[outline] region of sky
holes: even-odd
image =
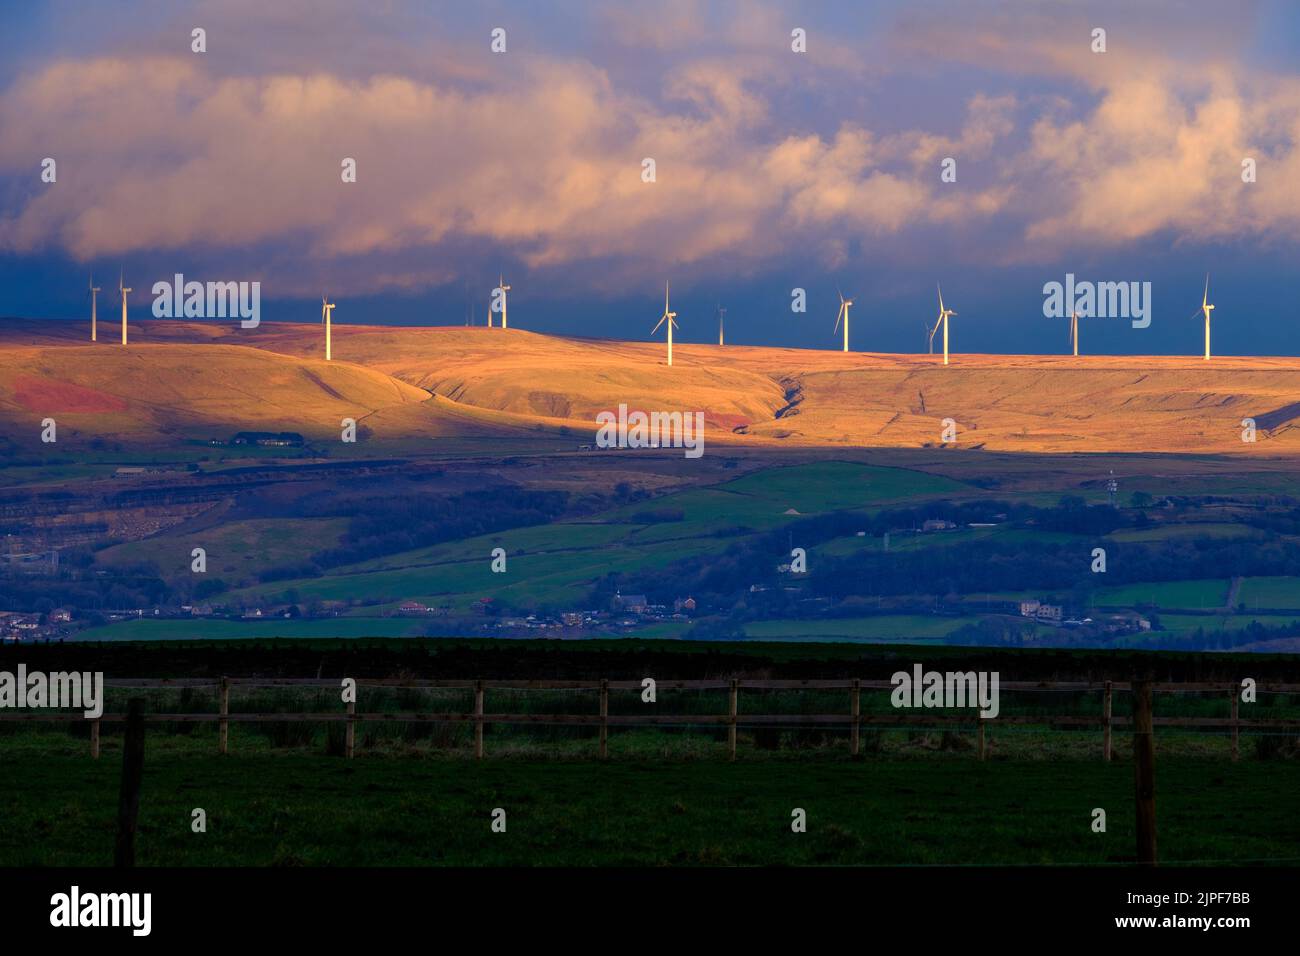
[[[836,348],[837,288],[853,298],[851,347],[871,351],[920,351],[942,282],[956,351],[1064,352],[1069,320],[1043,316],[1045,282],[1151,282],[1151,326],[1095,316],[1081,322],[1082,350],[1123,354],[1200,354],[1202,286],[1209,271],[1216,353],[1300,355],[1300,56],[1300,5],[1285,0],[1096,2],[929,0],[808,4],[755,2],[356,3],[321,0],[0,4],[0,315],[68,319],[86,316],[88,273],[110,293],[124,270],[135,316],[149,315],[152,283],[181,273],[193,281],[260,281],[263,321],[318,321],[321,293],[337,303],[336,323],[482,324],[499,273],[509,282],[511,326],[567,334],[649,339],[671,279],[681,341],[717,341],[716,305],[726,305],[729,343]],[[806,289],[807,312],[792,312],[792,289]],[[193,28],[206,30],[206,53],[192,51]],[[44,159],[55,159],[56,181],[42,181]],[[356,182],[342,179],[344,159],[356,160]],[[805,31],[806,52],[792,50],[794,29]],[[492,51],[495,29],[505,30],[505,52]],[[1242,181],[1245,159],[1254,159],[1255,181]],[[940,176],[946,159],[955,161],[955,182]]]

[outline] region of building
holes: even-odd
[[[674,611],[678,613],[693,613],[696,608],[696,603],[693,599],[693,597],[688,597],[684,599],[679,598],[674,601]]]
[[[1020,615],[1026,617],[1035,617],[1041,604],[1038,600],[1020,601],[1019,610]]]
[[[48,620],[52,623],[69,623],[72,619],[72,615],[70,610],[66,608],[56,608],[49,613]]]
[[[1044,604],[1040,604],[1035,615],[1036,620],[1040,622],[1055,625],[1060,625],[1063,617],[1063,610],[1061,606]]]
[[[621,592],[617,592],[614,599],[614,605],[616,609],[624,610],[636,613],[640,613],[644,611],[648,604],[646,596],[642,594],[638,594],[622,595]]]
[[[426,605],[416,601],[409,600],[401,602],[398,606],[397,613],[405,615],[422,615],[428,613],[429,609]]]
[[[956,526],[954,522],[944,519],[926,519],[922,525],[922,531],[927,532],[949,530],[955,529]]]

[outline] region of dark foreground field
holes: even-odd
[[[255,754],[225,757],[159,752],[146,758],[136,858],[141,865],[427,866],[466,865],[1124,864],[1133,860],[1133,769],[1130,762],[879,758],[857,761],[837,756],[760,758],[731,764],[709,760],[570,762],[363,757],[350,761],[311,755]],[[1300,818],[1295,812],[1300,762],[1208,759],[1162,755],[1155,768],[1161,863],[1300,863]],[[0,818],[0,866],[110,865],[121,761],[30,754],[6,761]],[[1091,813],[1098,806],[1108,811],[1107,833],[1091,832]],[[191,832],[191,812],[198,806],[207,811],[208,832]],[[807,810],[807,833],[791,832],[792,809]],[[507,832],[491,832],[491,813],[505,808]]]

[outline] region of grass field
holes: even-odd
[[[1246,609],[1263,608],[1300,608],[1300,577],[1273,576],[1244,578],[1237,600],[1246,604]]]
[[[225,758],[152,754],[146,756],[137,845],[137,864],[194,866],[567,865],[1113,864],[1133,860],[1133,768],[1127,763],[919,759],[775,758],[730,764],[710,761],[486,762],[266,755]],[[1300,817],[1294,813],[1300,763],[1158,758],[1156,776],[1161,862],[1300,862]],[[22,796],[0,819],[0,866],[108,865],[111,861],[120,762],[71,757],[25,757],[9,767],[22,778]],[[1091,832],[1091,812],[1098,806],[1108,811],[1106,834]],[[492,833],[489,820],[495,807],[506,810],[506,833]],[[199,806],[207,813],[207,833],[192,833],[191,814]],[[807,833],[791,832],[793,809],[807,811]]]
[[[1201,538],[1226,539],[1250,537],[1259,533],[1245,525],[1219,522],[1189,522],[1181,523],[1158,524],[1148,528],[1125,529],[1113,532],[1108,537],[1115,541],[1148,543]]]
[[[747,623],[744,629],[748,638],[763,640],[831,640],[896,641],[918,643],[937,641],[971,620],[917,615],[883,615],[861,618],[847,618],[824,620],[772,620]]]
[[[420,621],[409,618],[354,618],[280,619],[249,621],[219,620],[198,618],[189,620],[130,620],[88,629],[78,639],[96,641],[221,640],[228,639],[405,637],[423,634]]]
[[[1143,583],[1098,589],[1095,596],[1095,605],[1102,607],[1132,607],[1149,603],[1163,609],[1210,609],[1224,607],[1230,582],[1226,579],[1195,579],[1180,581]]]
[[[207,552],[208,574],[237,582],[272,567],[302,563],[314,552],[336,545],[349,522],[341,518],[235,520],[196,532],[172,532],[107,548],[96,556],[97,563],[109,567],[153,562],[167,579],[191,574],[191,549],[200,545]]]
[[[798,518],[785,512],[791,509],[803,515],[974,490],[962,483],[917,471],[844,462],[823,462],[769,469],[708,488],[692,489],[612,509],[585,519],[521,528],[409,551],[334,569],[319,578],[296,579],[244,589],[235,595],[248,601],[294,588],[302,599],[344,600],[358,598],[385,601],[416,599],[447,603],[462,610],[479,597],[490,597],[504,602],[581,606],[593,581],[612,570],[627,573],[726,548],[736,537],[717,534],[741,527],[762,532]],[[498,546],[508,554],[507,574],[492,573],[489,555]],[[681,520],[657,522],[637,518],[645,512],[681,512]]]

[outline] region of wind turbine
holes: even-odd
[[[93,273],[89,281],[89,290],[92,297],[91,336],[92,342],[97,341],[97,293],[102,289],[93,286]]]
[[[653,336],[661,326],[667,324],[667,364],[672,367],[672,344],[673,328],[678,325],[675,321],[676,313],[669,310],[669,284],[666,280],[665,289],[665,304],[664,311],[658,323],[651,332]]]
[[[837,293],[840,299],[840,306],[834,331],[838,331],[842,320],[844,329],[843,336],[843,352],[849,352],[849,309],[853,304],[853,300],[845,298],[837,287]]]
[[[1077,357],[1079,354],[1079,327],[1078,325],[1079,315],[1076,311],[1072,311],[1070,317],[1070,330],[1069,335],[1073,345],[1073,355]]]
[[[133,292],[132,288],[124,287],[122,274],[120,271],[119,282],[119,292],[121,296],[121,344],[126,345],[128,340],[127,323],[127,297],[128,293]]]
[[[502,329],[508,329],[507,304],[507,293],[511,290],[511,286],[504,284],[503,279],[499,273],[499,282],[498,287],[501,291],[502,295]]]
[[[725,316],[727,309],[719,304],[716,308],[719,321],[719,346],[724,346],[724,330]]]
[[[1206,281],[1201,309],[1204,316],[1205,330],[1205,349],[1204,358],[1207,362],[1211,357],[1211,348],[1210,331],[1211,311],[1216,307],[1208,302],[1208,293],[1209,275],[1207,271]]]
[[[336,307],[334,303],[328,303],[328,295],[322,295],[322,319],[325,329],[325,357],[326,361],[332,361],[331,336],[332,310]]]
[[[944,358],[943,365],[949,365],[949,317],[956,316],[957,312],[945,308],[942,298],[941,288],[937,284],[939,303],[939,311],[936,323],[935,330],[931,332],[931,343],[935,332],[941,324],[943,328],[943,340]]]

